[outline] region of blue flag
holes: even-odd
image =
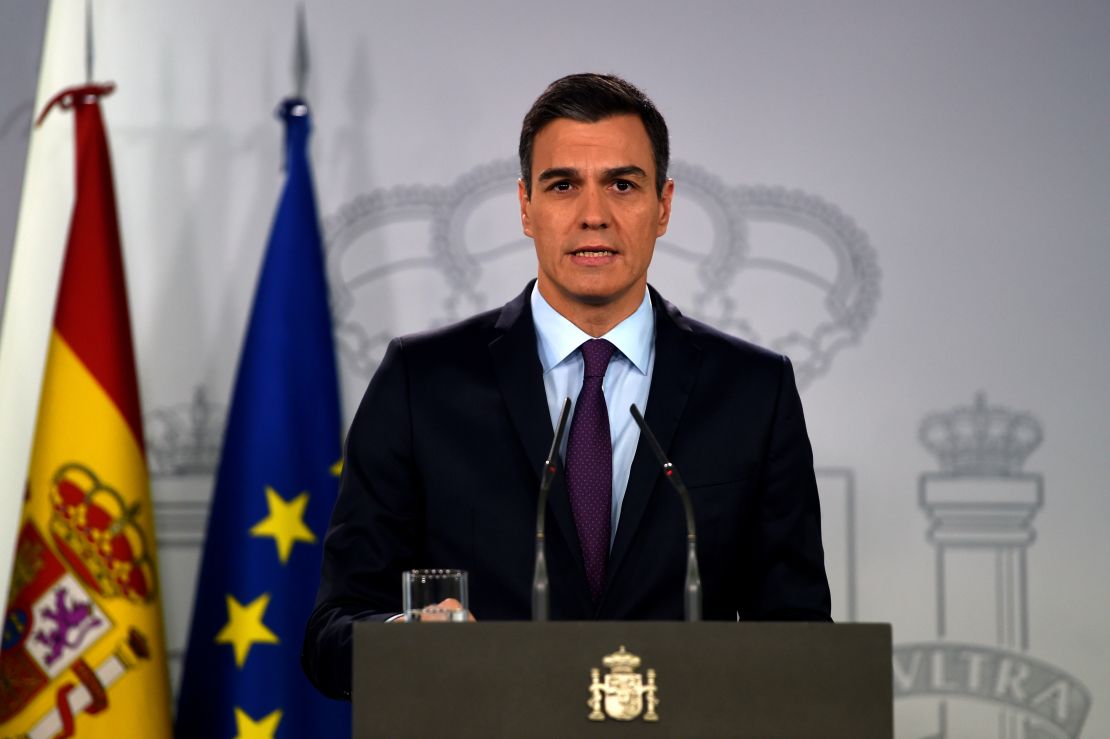
[[[322,698],[301,671],[299,660],[304,628],[314,602],[320,571],[322,542],[338,487],[341,433],[337,377],[321,239],[308,158],[309,112],[303,100],[289,99],[278,109],[286,127],[286,180],[264,260],[234,388],[210,514],[176,716],[177,737],[341,737],[350,735],[350,705]]]

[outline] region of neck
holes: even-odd
[[[604,335],[635,312],[642,302],[646,285],[641,284],[615,299],[596,303],[586,302],[574,296],[568,295],[548,284],[541,274],[537,284],[540,293],[548,304],[557,312],[591,337],[598,338]]]

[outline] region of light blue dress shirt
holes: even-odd
[[[640,431],[629,411],[632,402],[645,414],[655,356],[655,322],[649,295],[646,289],[643,300],[635,312],[601,337],[611,342],[617,349],[608,366],[603,382],[603,389],[609,416],[613,456],[612,473],[611,546],[616,534],[619,518]],[[591,337],[553,309],[534,285],[530,299],[547,400],[554,429],[564,400],[568,396],[574,404],[583,385],[584,363],[579,347]],[[565,460],[569,423],[560,448],[560,456]]]

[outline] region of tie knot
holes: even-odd
[[[616,348],[612,343],[603,339],[590,339],[582,344],[580,348],[584,359],[585,366],[584,377],[603,377],[605,373],[610,360]]]

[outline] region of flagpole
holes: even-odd
[[[72,210],[75,188],[72,174],[75,148],[72,136],[72,121],[57,115],[31,131],[0,334],[0,436],[5,442],[0,447],[0,599],[8,594],[16,536],[18,530],[53,315],[69,225],[69,220],[58,215]],[[37,115],[59,90],[80,79],[82,68],[82,29],[80,16],[68,0],[53,0],[47,12],[33,115]]]
[[[86,0],[85,15],[85,61],[86,83],[91,84],[93,80],[94,58],[93,10],[92,9],[92,0]]]
[[[309,58],[307,36],[305,24],[305,12],[303,3],[299,3],[297,7],[295,35],[294,60],[294,93],[297,98],[305,100],[307,81],[309,69]]]

